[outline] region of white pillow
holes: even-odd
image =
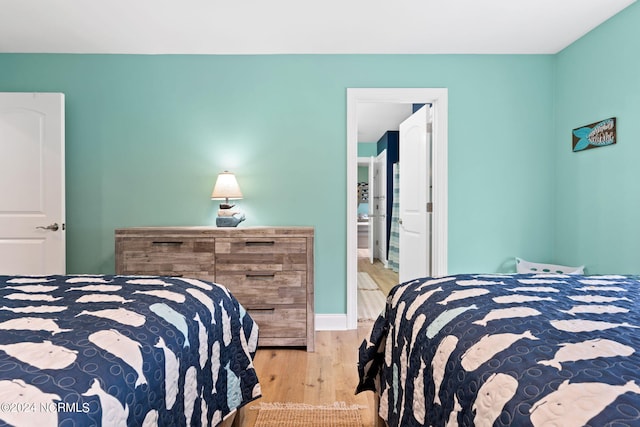
[[[576,267],[560,265],[539,263],[530,262],[517,257],[516,258],[516,269],[518,274],[529,273],[552,274],[584,274],[584,265]]]

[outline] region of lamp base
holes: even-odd
[[[231,216],[218,216],[216,219],[216,226],[221,227],[235,227],[241,222],[245,220],[245,215],[242,213],[236,213]]]

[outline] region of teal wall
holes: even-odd
[[[449,265],[450,273],[509,271],[512,256],[538,258],[551,252],[553,218],[549,206],[553,200],[553,95],[554,57],[546,55],[283,55],[243,56],[0,54],[0,91],[52,91],[66,94],[66,147],[68,250],[68,273],[110,273],[114,271],[114,228],[130,226],[213,225],[217,203],[208,199],[217,173],[225,169],[235,172],[245,198],[237,204],[248,216],[243,225],[310,225],[316,227],[315,280],[317,313],[345,313],[346,301],[346,89],[352,87],[447,87],[449,91]]]
[[[358,176],[357,181],[360,182],[368,182],[369,178],[369,168],[366,166],[358,166]]]
[[[377,155],[377,147],[376,143],[358,143],[357,152],[357,157],[369,157]],[[367,182],[369,178],[369,168],[366,166],[358,166],[358,175],[357,182]]]
[[[554,179],[556,190],[555,250],[557,259],[572,265],[585,264],[589,273],[619,273],[640,274],[640,180],[640,24],[640,4],[635,3],[557,55],[555,153],[557,171]],[[617,117],[617,133],[618,141],[616,145],[573,153],[571,149],[571,130],[610,117]]]
[[[360,157],[366,157],[377,156],[377,143],[373,142],[373,143],[366,143],[360,142],[362,143],[358,143],[357,156]]]

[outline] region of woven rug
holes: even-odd
[[[369,275],[369,274],[362,272],[358,272],[358,321],[374,321],[385,308],[386,299],[383,293]]]
[[[336,402],[331,405],[316,406],[298,403],[261,403],[257,408],[259,411],[257,419],[254,425],[256,427],[362,427],[363,425],[359,410],[364,407],[356,405],[347,406],[345,402]],[[257,407],[251,407],[252,410]]]

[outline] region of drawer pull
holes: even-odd
[[[272,280],[276,277],[274,273],[250,273],[245,275],[247,279],[258,280]]]
[[[275,241],[246,241],[245,244],[245,246],[273,246],[275,245]]]
[[[155,245],[165,245],[178,246],[183,244],[183,242],[181,241],[153,241],[152,244]]]
[[[260,312],[265,313],[274,312],[275,310],[275,308],[271,307],[254,307],[250,308],[247,308],[247,311],[252,312]]]

